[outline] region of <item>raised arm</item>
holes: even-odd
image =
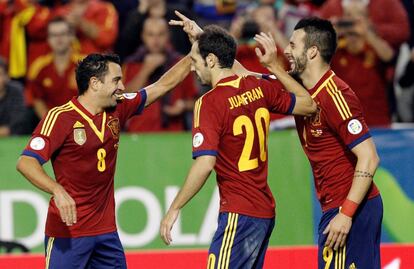
[[[147,99],[145,105],[146,107],[168,92],[176,87],[180,83],[184,80],[191,70],[191,60],[189,55],[187,55],[166,72],[161,78],[154,83],[146,87],[145,87],[147,94]]]
[[[288,74],[284,69],[277,61],[277,52],[276,45],[274,40],[270,34],[261,33],[260,35],[256,35],[255,40],[265,49],[263,54],[260,49],[256,47],[256,53],[262,65],[269,69],[277,78],[284,86],[288,91],[293,93],[296,97],[296,103],[292,113],[296,115],[310,115],[316,112],[317,106],[306,89],[299,83]]]
[[[169,25],[175,26],[179,26],[183,27],[183,29],[187,34],[191,43],[193,43],[197,38],[197,36],[203,32],[202,28],[193,20],[190,19],[184,15],[177,11],[175,11],[175,13],[179,18],[181,20],[171,20],[169,21]],[[252,72],[248,70],[236,60],[235,60],[234,64],[232,68],[233,72],[239,76],[245,76],[250,75],[258,77],[262,77],[262,74],[258,73]]]

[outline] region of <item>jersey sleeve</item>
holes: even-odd
[[[194,109],[194,116],[192,132],[193,139],[192,140],[192,155],[194,159],[200,156],[207,155],[217,156],[220,137],[222,130],[222,126],[220,114],[218,109],[215,109],[214,105],[206,98],[200,97],[196,102]]]
[[[121,96],[123,96],[121,101],[120,102],[117,106],[117,110],[119,111],[121,128],[125,125],[126,121],[132,116],[141,114],[145,106],[146,101],[147,97],[147,94],[145,89],[143,89],[135,93],[126,93]]]
[[[372,136],[370,135],[369,129],[364,119],[361,105],[359,100],[354,92],[348,88],[342,91],[337,89],[336,85],[332,83],[333,84],[328,85],[327,90],[328,94],[326,96],[325,104],[323,107],[324,113],[329,127],[334,130],[343,142],[350,149]]]
[[[36,158],[39,162],[42,165],[48,161],[51,157],[63,144],[68,134],[68,125],[65,125],[64,119],[62,119],[61,114],[72,109],[68,106],[63,106],[61,107],[56,107],[50,110],[37,126],[32,135],[27,145],[22,154],[22,155],[29,156]]]
[[[270,112],[276,113],[287,114],[291,114],[295,106],[296,100],[296,96],[292,93],[286,91],[280,81],[275,79],[270,79],[269,76],[265,79],[261,79],[261,86],[268,96],[267,101]]]

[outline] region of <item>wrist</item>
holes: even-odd
[[[351,218],[353,217],[358,208],[359,204],[349,199],[346,199],[343,203],[339,210],[339,212]]]

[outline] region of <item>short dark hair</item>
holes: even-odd
[[[119,56],[115,54],[90,54],[79,62],[75,70],[76,74],[76,79],[78,90],[79,96],[85,93],[89,86],[90,78],[95,77],[102,81],[108,71],[108,66],[109,62],[115,63],[120,65],[121,63]]]
[[[51,24],[58,23],[63,23],[67,24],[67,25],[69,29],[69,31],[73,33],[74,32],[74,28],[73,27],[64,17],[60,16],[55,16],[49,20],[47,25],[50,26]]]
[[[324,61],[329,64],[332,58],[335,53],[337,46],[337,35],[332,23],[328,20],[323,19],[315,17],[309,17],[301,20],[297,23],[294,29],[295,30],[303,29],[306,33],[305,40],[305,50],[312,46],[316,46],[319,50]]]
[[[235,39],[224,29],[216,25],[209,25],[204,28],[204,32],[198,36],[198,47],[201,55],[204,60],[210,53],[215,55],[218,59],[221,68],[232,68],[235,58],[237,45]]]

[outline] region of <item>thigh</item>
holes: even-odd
[[[105,234],[96,237],[96,242],[95,247],[90,259],[88,269],[123,269],[127,268],[125,254],[122,246],[117,232],[114,232]]]
[[[79,269],[86,268],[89,260],[92,254],[94,246],[94,237],[67,238],[58,238],[45,236],[45,240],[46,268],[47,269]]]
[[[380,269],[380,239],[381,233],[382,211],[383,211],[381,197],[379,196],[364,202],[361,205],[353,219],[353,223],[347,238],[346,245],[336,251],[324,246],[327,236],[321,233],[329,222],[326,220],[336,215],[338,209],[332,214],[329,212],[323,214],[319,231],[319,238],[318,261],[319,269],[346,269],[363,268]]]
[[[264,259],[264,254],[267,248],[269,232],[273,227],[274,223],[274,219],[266,219],[254,218],[234,213],[220,213],[218,227],[210,246],[208,261],[208,269],[235,268],[253,268],[264,263],[259,259]]]

